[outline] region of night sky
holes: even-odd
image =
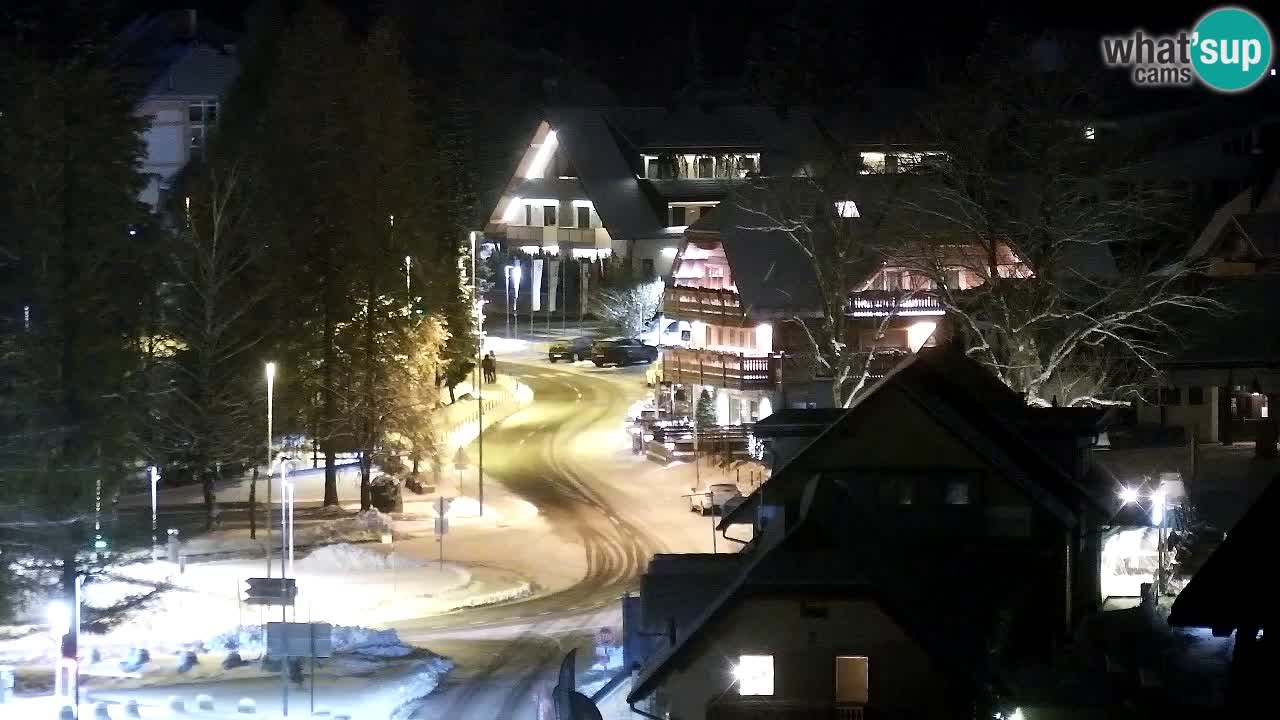
[[[1035,2],[1023,0],[985,0],[942,2],[831,0],[649,0],[645,2],[561,0],[331,0],[357,23],[399,4],[413,9],[420,21],[404,30],[410,42],[431,44],[440,27],[469,16],[479,26],[477,43],[490,48],[497,42],[523,52],[544,51],[611,88],[623,102],[661,103],[688,84],[696,71],[704,87],[729,90],[740,89],[755,57],[791,57],[828,78],[834,74],[865,86],[921,87],[969,54],[993,23],[1022,33],[1058,32],[1088,46],[1102,33],[1128,33],[1138,26],[1150,31],[1168,31],[1192,25],[1199,16],[1220,3],[1169,0],[1153,10],[1154,3],[1092,0]],[[126,19],[146,10],[197,7],[203,16],[232,28],[240,26],[249,0],[115,0],[118,17]],[[1280,27],[1280,6],[1256,1],[1237,3],[1260,12],[1275,30]],[[45,0],[0,0],[0,6],[44,6]],[[697,47],[700,70],[690,70],[688,59]],[[67,5],[90,3],[101,8],[103,0],[65,0]],[[287,6],[300,0],[281,0]]]

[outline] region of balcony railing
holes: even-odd
[[[869,290],[853,293],[849,296],[846,308],[846,314],[852,317],[882,317],[888,315],[914,316],[925,315],[945,315],[945,306],[935,294],[927,291],[917,291],[911,292]]]
[[[674,319],[696,320],[724,326],[741,327],[746,321],[738,293],[730,290],[673,286],[668,286],[664,292],[663,305],[663,312]]]
[[[526,244],[542,246],[561,245],[569,247],[599,249],[611,247],[610,237],[604,228],[571,228],[552,226],[540,226],[506,225],[505,230],[507,242],[514,245]]]
[[[781,382],[782,356],[774,355],[753,357],[737,354],[695,349],[669,348],[663,351],[663,379],[671,382],[706,385],[731,389],[767,389]]]

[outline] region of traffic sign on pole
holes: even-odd
[[[292,605],[297,595],[296,579],[290,578],[260,578],[250,578],[246,581],[248,586],[245,602],[250,605]]]
[[[464,470],[469,467],[469,459],[467,456],[463,447],[459,447],[455,455],[454,460],[455,469]]]

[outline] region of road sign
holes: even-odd
[[[304,623],[268,622],[267,639],[268,654],[274,658],[287,657],[308,657],[327,658],[332,656],[332,626],[327,623]]]
[[[469,466],[469,459],[466,454],[463,447],[459,447],[454,458],[454,467],[459,470],[466,470]]]
[[[437,537],[443,536],[449,532],[449,520],[445,517],[435,517],[434,532]]]
[[[291,578],[250,578],[246,581],[248,585],[245,603],[251,605],[292,605],[297,595],[296,579]]]
[[[446,518],[452,499],[440,496],[435,500],[435,510],[437,518]]]

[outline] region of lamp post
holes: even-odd
[[[265,365],[265,374],[267,386],[267,431],[266,442],[267,498],[266,505],[268,513],[266,527],[267,534],[266,549],[266,563],[267,577],[271,577],[271,533],[270,508],[272,497],[272,483],[271,478],[273,451],[273,434],[272,430],[273,416],[273,394],[276,363],[268,361]],[[251,513],[255,512],[255,508],[250,508]]]
[[[518,337],[518,324],[519,326],[518,311],[519,293],[522,273],[520,264],[518,262],[512,267],[513,297],[513,311],[515,314],[515,320],[514,324],[515,332],[515,336]]]
[[[483,300],[480,296],[477,269],[476,231],[470,231],[472,273],[472,298],[476,327],[476,361],[474,369],[474,384],[477,403],[477,414],[478,430],[477,434],[478,452],[478,490],[479,514],[483,517],[483,410],[482,383],[480,375],[483,351]]]
[[[293,461],[291,457],[281,456],[279,460],[281,479],[282,502],[281,515],[282,539],[281,578],[286,578],[292,573],[294,557],[294,529],[295,481],[287,474]]]
[[[405,279],[406,285],[407,307],[412,305],[411,282],[411,277],[410,273],[411,265],[411,257],[407,254],[404,258]]]
[[[160,476],[157,466],[151,466],[149,470],[150,477],[151,499],[151,528],[152,550],[152,557],[153,563],[157,558],[157,540],[158,518],[158,483]]]
[[[506,334],[508,338],[511,337],[510,312],[510,289],[512,270],[512,265],[504,266],[504,284],[505,306],[504,318],[506,327]]]

